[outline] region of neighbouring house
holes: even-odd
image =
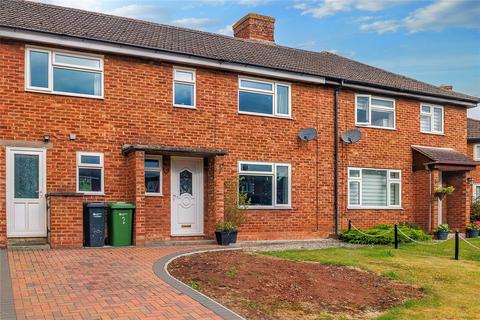
[[[480,120],[473,119],[469,118],[468,121],[468,130],[467,128],[468,134],[468,154],[472,159],[478,163],[480,160]],[[480,196],[480,168],[476,168],[478,169],[472,171],[470,175],[471,179],[471,183],[473,187],[472,190],[472,200],[474,200]]]
[[[0,245],[6,245],[10,239],[33,237],[47,239],[52,247],[79,247],[83,245],[82,208],[84,202],[126,201],[135,204],[134,239],[136,245],[168,240],[213,238],[214,223],[223,217],[225,181],[242,177],[241,188],[252,200],[239,234],[240,239],[308,239],[330,236],[346,226],[349,219],[362,228],[380,223],[415,222],[430,232],[438,223],[447,222],[454,228],[462,228],[468,219],[471,196],[470,173],[477,165],[468,155],[466,109],[476,106],[480,99],[395,74],[327,52],[313,52],[285,47],[274,43],[274,18],[249,13],[233,25],[234,37],[33,2],[1,0],[0,10]],[[438,185],[453,185],[457,191],[440,202],[433,194]],[[361,139],[354,143],[344,142],[340,135],[351,129],[361,131]],[[299,131],[311,127],[318,137],[305,141],[299,138]]]

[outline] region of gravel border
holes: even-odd
[[[269,251],[302,250],[304,249],[308,250],[344,247],[350,248],[363,246],[362,245],[352,244],[341,241],[337,239],[330,238],[326,239],[304,240],[278,241],[251,241],[241,242],[234,245],[235,247],[244,249],[246,251],[258,251],[260,252]]]
[[[242,250],[240,248],[219,248],[215,249],[197,249],[178,252],[163,257],[153,264],[153,272],[162,280],[177,290],[198,302],[205,307],[224,319],[231,320],[246,320],[244,318],[233,311],[220,304],[214,300],[187,285],[170,275],[167,269],[170,262],[180,257],[200,253],[218,251]]]
[[[17,319],[16,315],[11,279],[7,254],[7,250],[0,249],[0,319],[10,320],[11,319]]]

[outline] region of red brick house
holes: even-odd
[[[480,120],[472,119],[469,118],[468,121],[467,132],[468,130],[468,154],[472,159],[478,163],[480,160]],[[470,173],[472,188],[472,200],[480,196],[480,167]]]
[[[223,217],[225,181],[243,177],[240,188],[250,196],[252,202],[239,235],[240,239],[306,239],[326,237],[345,227],[349,219],[359,226],[409,221],[418,223],[428,231],[445,220],[454,228],[461,228],[468,219],[471,191],[468,178],[476,163],[468,157],[466,110],[480,102],[478,98],[417,81],[326,52],[312,52],[284,47],[274,43],[274,18],[249,14],[234,25],[235,36],[231,37],[72,9],[30,2],[3,0],[0,4],[0,198],[0,245],[6,245],[9,239],[33,237],[47,239],[52,247],[82,247],[82,204],[91,201],[127,201],[135,204],[134,238],[136,246],[160,240],[212,238],[215,222]],[[456,193],[439,202],[432,194],[440,183],[456,186]],[[341,141],[341,133],[351,129],[358,129],[363,136],[355,144]],[[304,128],[313,128],[319,134],[314,140],[304,141],[298,135]]]

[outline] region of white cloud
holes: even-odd
[[[365,23],[360,25],[360,29],[364,31],[375,31],[380,34],[382,34],[386,32],[396,32],[401,26],[397,21],[393,20],[380,20],[370,23]]]
[[[480,1],[474,0],[437,0],[436,2],[424,7],[418,9],[410,13],[406,18],[397,20],[379,20],[369,23],[360,23],[360,29],[366,31],[374,31],[380,34],[387,32],[395,32],[402,28],[407,30],[411,33],[423,31],[441,31],[449,27],[472,28],[480,29]]]
[[[263,5],[269,2],[269,0],[238,0],[238,3],[242,5],[252,6],[253,7],[261,5]]]
[[[327,16],[333,15],[340,12],[346,12],[356,10],[374,12],[382,10],[394,6],[407,3],[409,0],[335,0],[323,0],[319,2],[317,1],[312,3],[300,2],[295,4],[294,8],[301,10],[303,14],[311,14],[313,17],[320,18]]]
[[[224,35],[231,36],[233,35],[233,32],[232,25],[226,25],[225,27],[218,30],[217,33]]]
[[[419,9],[418,9],[404,19],[404,26],[411,32],[415,32],[429,30],[440,31],[448,27],[480,28],[480,1],[476,0],[440,0],[430,5]]]
[[[181,27],[185,27],[197,29],[201,29],[212,24],[214,22],[210,19],[208,18],[196,18],[193,17],[189,18],[185,18],[179,19],[172,21],[173,24]]]
[[[144,5],[132,4],[130,5],[125,6],[117,8],[116,8],[110,11],[111,14],[121,16],[139,19],[140,18],[144,19],[147,16],[151,15],[151,14],[154,9],[154,7],[149,5]]]

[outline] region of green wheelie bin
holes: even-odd
[[[128,246],[132,245],[132,232],[133,212],[136,207],[132,204],[124,202],[115,202],[108,204],[109,209],[109,223],[108,227],[109,241],[111,246]]]

